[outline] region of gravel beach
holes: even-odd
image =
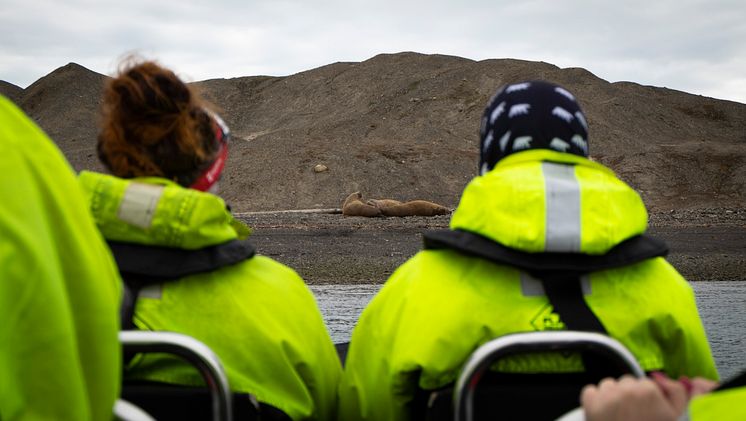
[[[397,267],[422,248],[422,232],[429,230],[447,229],[451,216],[387,218],[348,217],[335,213],[308,213],[300,211],[245,213],[235,215],[254,229],[252,238],[259,254],[267,255],[293,268],[310,284],[383,283]],[[699,281],[717,280],[746,281],[746,210],[717,208],[650,214],[649,233],[666,241],[671,249],[668,259],[687,279]]]

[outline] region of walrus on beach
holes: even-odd
[[[342,209],[343,215],[352,216],[364,216],[368,217],[383,216],[395,216],[399,217],[410,216],[427,216],[444,215],[450,213],[449,209],[438,204],[423,200],[415,200],[402,203],[402,202],[392,199],[370,199],[365,202],[362,201],[362,195],[359,191],[350,194],[344,202]]]
[[[403,203],[383,207],[379,208],[384,216],[396,216],[400,217],[407,216],[427,216],[444,215],[450,213],[449,209],[443,206],[424,200],[414,200]]]
[[[362,195],[359,191],[351,194],[344,201],[342,208],[342,214],[346,216],[355,216],[376,217],[382,215],[382,211],[378,207],[362,202]]]
[[[369,199],[365,202],[369,205],[374,206],[381,209],[388,207],[400,205],[403,203],[401,202],[396,200],[390,199]]]

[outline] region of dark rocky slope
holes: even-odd
[[[338,207],[347,194],[360,189],[366,197],[389,197],[401,200],[424,199],[455,207],[463,187],[477,170],[478,121],[488,97],[502,84],[531,79],[545,79],[561,84],[577,95],[589,118],[591,155],[617,172],[641,193],[652,212],[667,212],[672,209],[743,208],[746,201],[746,105],[627,82],[609,83],[580,68],[561,69],[548,63],[505,59],[476,61],[450,56],[403,53],[380,55],[359,63],[337,63],[285,77],[257,76],[209,80],[194,84],[219,107],[235,135],[227,170],[222,185],[223,196],[239,211]],[[53,138],[76,169],[100,169],[95,153],[98,111],[104,76],[72,63],[58,69],[21,91],[3,83],[0,88],[40,124]],[[317,173],[312,170],[318,163],[328,167],[328,171]]]

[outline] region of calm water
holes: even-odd
[[[708,336],[721,378],[726,379],[746,369],[746,321],[746,282],[691,282],[696,296],[700,314]]]
[[[691,282],[695,292],[701,317],[706,328],[712,349],[721,377],[725,379],[738,373],[742,368],[746,368],[745,348],[746,332],[746,282],[709,282]],[[310,286],[316,297],[334,342],[342,342],[349,341],[352,329],[362,310],[380,288],[380,285],[318,285]]]

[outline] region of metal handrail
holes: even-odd
[[[473,421],[474,417],[473,402],[479,378],[498,360],[510,355],[528,353],[554,351],[593,351],[606,356],[620,364],[627,367],[630,373],[637,377],[644,377],[645,373],[631,352],[618,341],[605,335],[596,333],[572,331],[552,331],[548,332],[533,332],[512,334],[500,337],[484,344],[472,353],[462,370],[457,381],[454,396],[454,420],[459,421]]]
[[[118,399],[114,405],[114,421],[156,421],[156,420],[140,408],[133,404],[122,399]]]
[[[157,331],[119,331],[119,340],[126,352],[141,353],[166,353],[178,356],[194,366],[200,373],[204,379],[212,399],[213,421],[232,421],[232,396],[226,374],[219,359],[211,349],[198,340],[189,336],[173,332]]]

